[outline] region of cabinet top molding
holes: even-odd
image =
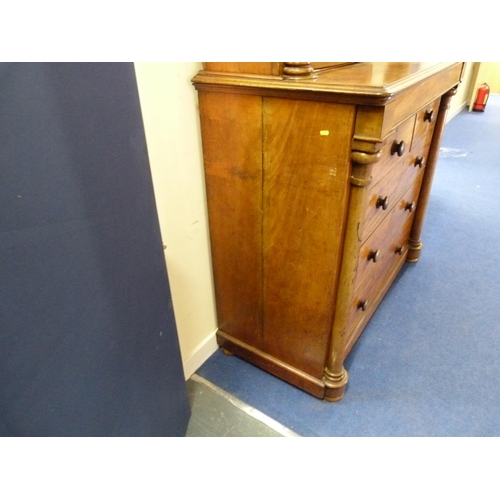
[[[284,91],[297,93],[297,98],[331,100],[356,104],[385,105],[406,90],[448,69],[453,70],[458,65],[464,65],[459,62],[370,62],[347,63],[337,62],[329,63],[295,62],[278,63],[270,62],[206,62],[202,70],[191,80],[199,91],[210,85],[210,90],[256,94],[277,95]]]

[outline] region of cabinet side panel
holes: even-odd
[[[254,96],[199,92],[199,98],[211,245],[218,323],[220,329],[253,346],[260,347],[261,332],[262,273],[262,98]]]
[[[350,169],[350,147],[353,133],[354,107],[330,103],[266,98],[264,102],[264,220],[263,224],[264,294],[264,320],[263,343],[266,352],[318,378],[322,377],[326,352],[331,334],[335,293],[338,276],[347,205]]]

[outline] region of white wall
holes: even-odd
[[[157,206],[159,215],[162,238],[167,247],[165,254],[186,380],[217,348],[215,339],[216,319],[210,256],[201,142],[196,92],[190,81],[201,67],[201,63],[135,63],[136,72]]]
[[[450,110],[449,108],[446,118],[448,122],[450,120],[466,107],[469,102],[470,96],[470,88],[473,82],[473,78],[475,66],[476,63],[471,62],[467,62],[461,82],[458,88],[457,93],[452,99],[450,105]]]
[[[479,86],[486,82],[489,85],[491,93],[500,93],[500,63],[496,62],[475,62],[475,70],[472,78],[469,99],[469,111],[472,111],[474,103],[476,99]]]

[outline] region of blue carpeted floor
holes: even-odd
[[[500,95],[491,95],[484,113],[462,112],[447,124],[423,234],[424,248],[419,263],[406,265],[346,361],[350,380],[344,399],[336,404],[314,398],[239,359],[217,352],[197,371],[200,375],[303,436],[500,436]]]

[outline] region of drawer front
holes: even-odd
[[[438,98],[424,107],[417,113],[416,117],[414,137],[413,142],[415,143],[425,139],[429,139],[432,135],[439,110],[440,98]]]
[[[432,134],[428,134],[424,139],[413,145],[411,151],[406,160],[406,169],[412,169],[418,173],[418,171],[424,168],[427,162],[428,154],[430,146],[432,139]]]
[[[408,236],[403,228],[408,220],[412,220],[415,212],[422,179],[422,173],[419,177],[398,201],[386,218],[367,240],[362,244],[359,253],[356,282],[355,287],[360,285],[366,278],[369,273],[371,281],[378,281],[383,274],[388,262],[400,247],[404,248]],[[415,169],[418,175],[418,169]]]
[[[398,163],[394,169],[390,172],[379,182],[369,188],[368,192],[361,237],[361,241],[364,241],[388,215],[398,202],[401,196],[424,168],[428,147],[425,142],[417,144],[414,150],[409,153]]]
[[[415,115],[413,115],[396,128],[387,139],[380,158],[373,166],[372,171],[372,184],[375,185],[390,171],[409,154],[413,138],[415,122]]]
[[[405,259],[407,250],[407,244],[414,216],[421,184],[423,177],[422,171],[415,181],[398,201],[387,217],[361,247],[359,254],[358,266],[350,315],[350,331],[358,324],[385,283],[385,278],[400,261]]]

